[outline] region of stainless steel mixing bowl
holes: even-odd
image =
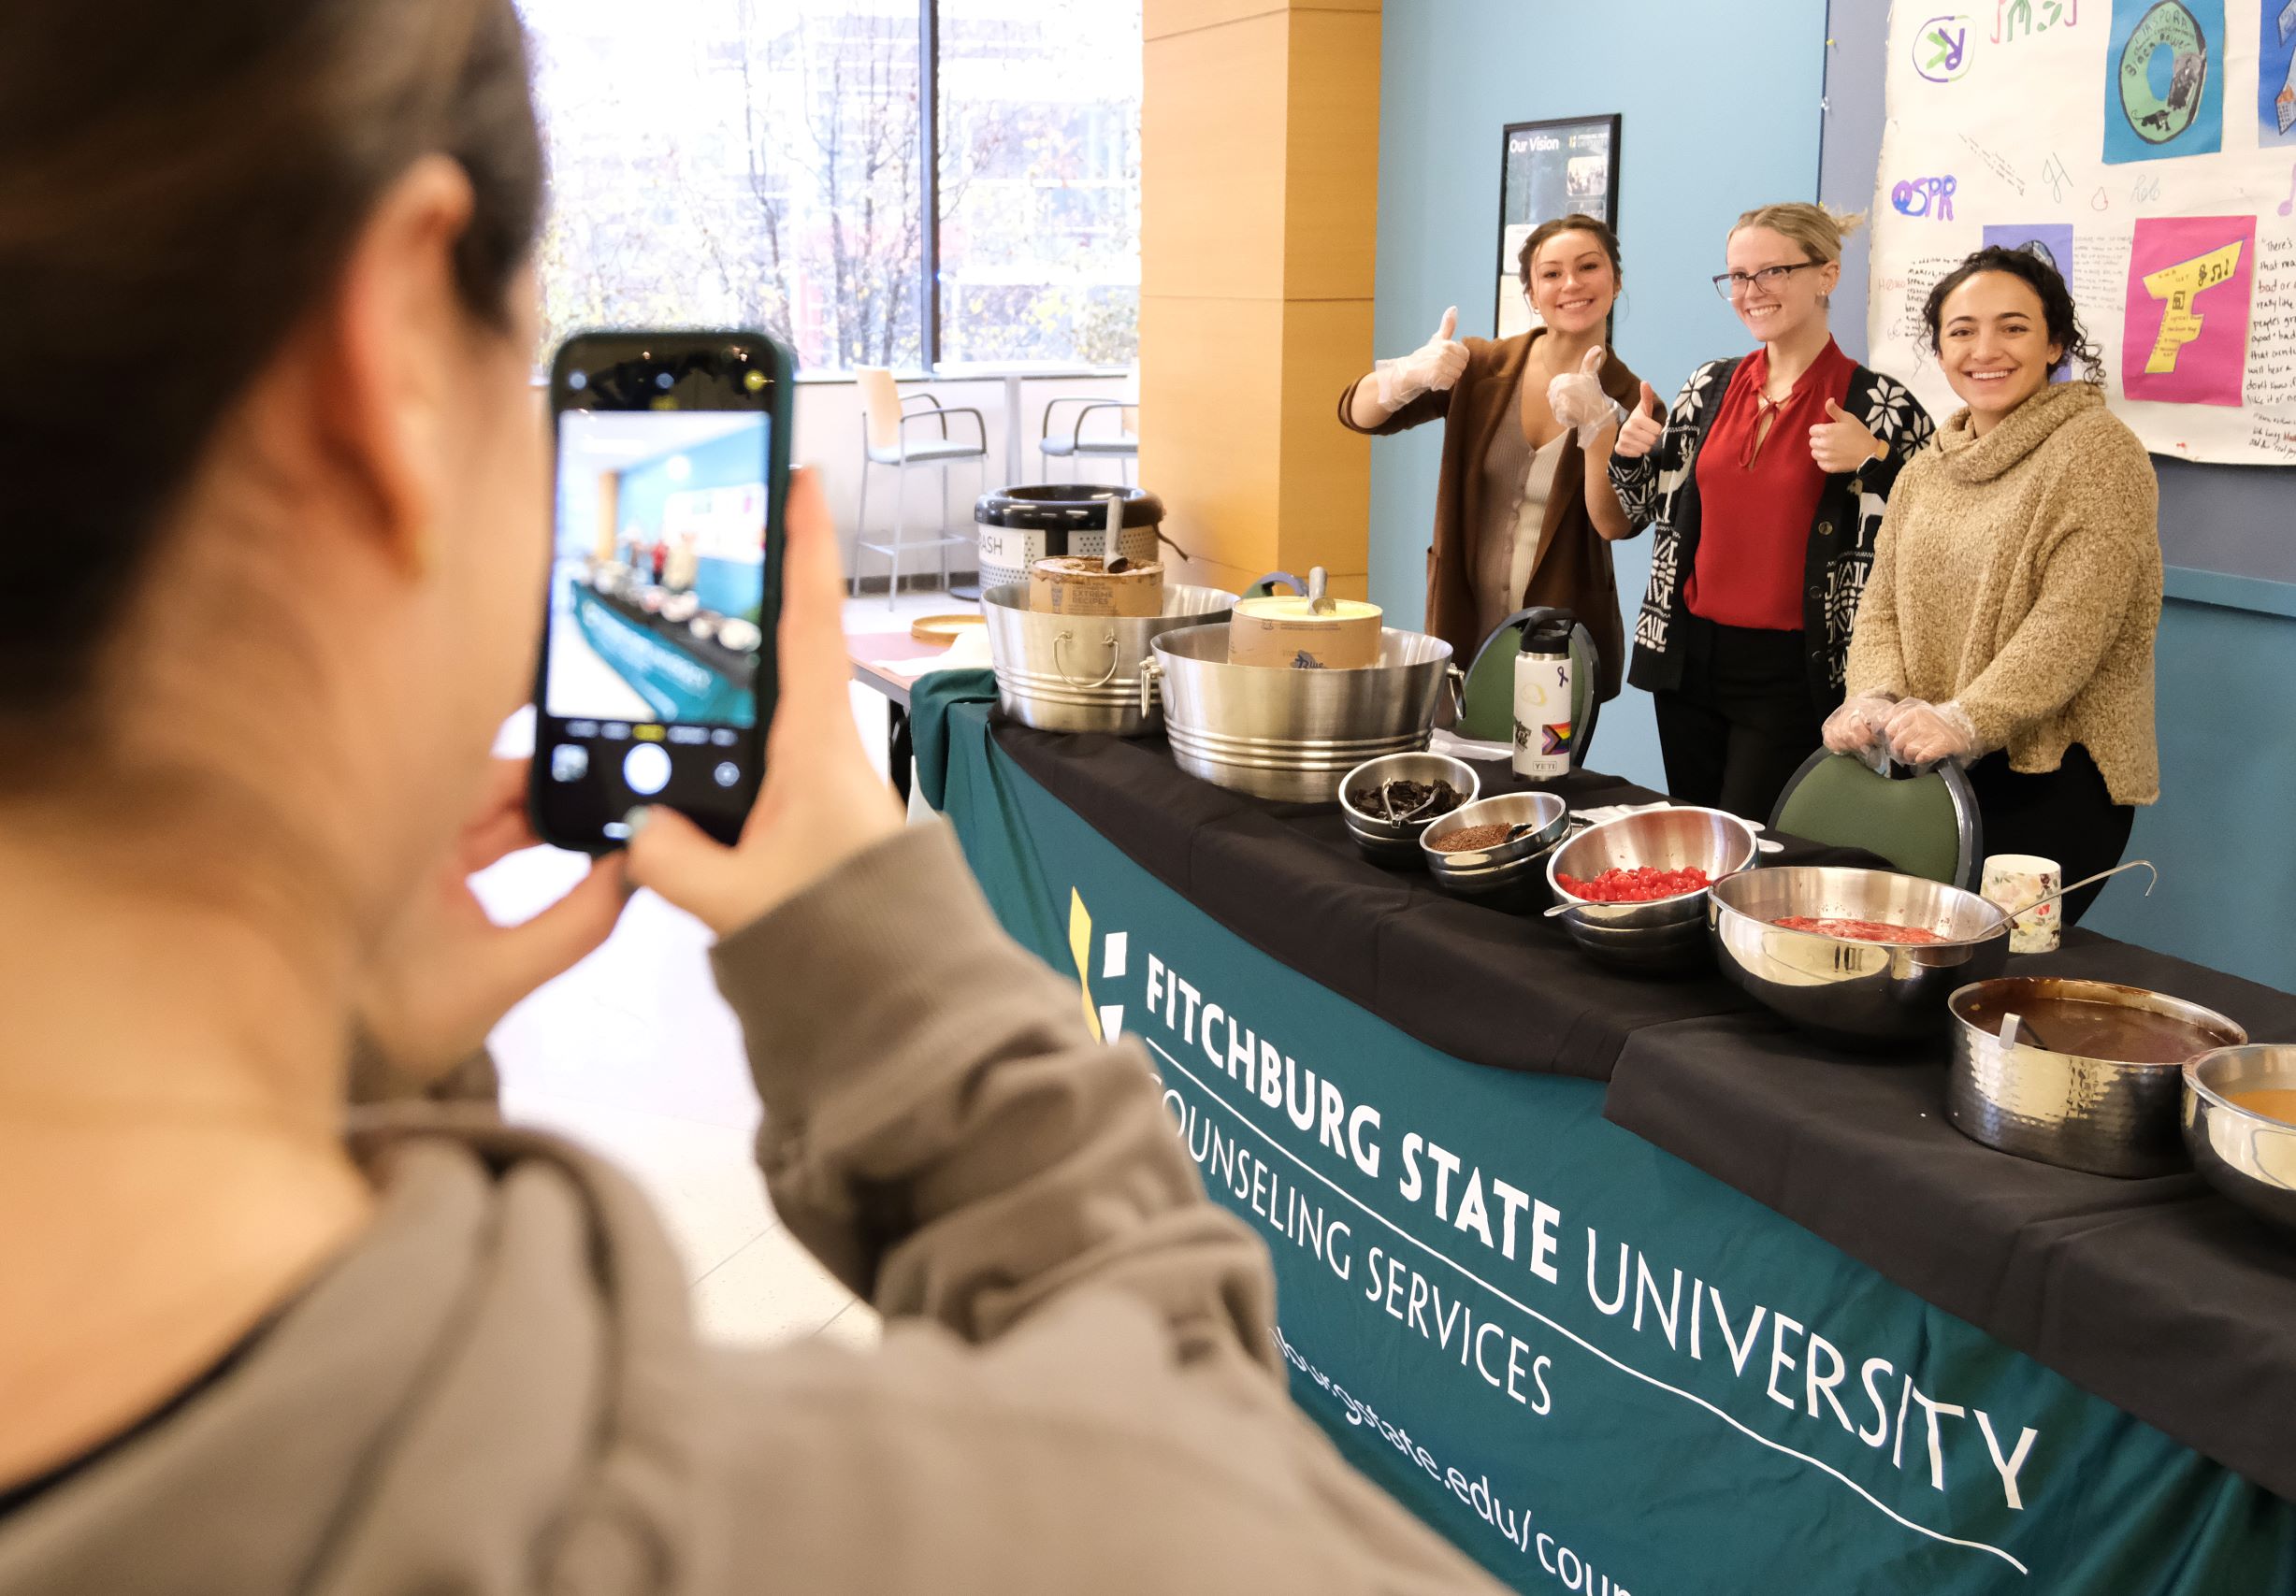
[[[1612,868],[1701,869],[1713,881],[1742,870],[1755,857],[1759,841],[1757,829],[1741,818],[1719,810],[1680,806],[1637,812],[1588,827],[1555,850],[1547,864],[1552,903],[1569,906],[1557,917],[1572,940],[1593,958],[1620,967],[1649,971],[1672,971],[1697,968],[1709,958],[1705,928],[1708,888],[1637,903],[1600,903],[1576,898],[1559,884],[1561,874],[1587,881]]]
[[[2181,1125],[2183,1141],[2200,1173],[2224,1195],[2272,1223],[2296,1230],[2296,1124],[2244,1108],[2229,1100],[2227,1094],[2260,1089],[2296,1090],[2296,1045],[2252,1044],[2210,1050],[2187,1062],[2181,1071],[2183,1089]]]
[[[1948,1116],[1957,1129],[1981,1143],[2021,1157],[2100,1174],[2133,1178],[2174,1172],[2188,1160],[2178,1133],[2184,1062],[2134,1062],[2051,1050],[2046,1033],[2024,1033],[2005,1046],[2000,1033],[2001,1016],[2046,999],[2093,1004],[2164,1016],[2207,1034],[2200,1048],[2245,1042],[2245,1032],[2234,1022],[2207,1009],[2152,991],[2108,983],[2045,977],[2013,977],[1982,982],[1955,991],[1947,1005],[1954,1021],[1947,1093]]]
[[[1455,673],[1450,643],[1417,633],[1383,628],[1379,664],[1350,669],[1296,669],[1229,664],[1229,627],[1223,624],[1183,627],[1156,637],[1136,684],[1144,706],[1161,690],[1171,752],[1183,771],[1216,784],[1270,799],[1320,804],[1336,803],[1337,784],[1346,772],[1373,756],[1425,748],[1443,686]]]
[[[1133,738],[1155,732],[1162,723],[1162,704],[1139,692],[1139,673],[1155,637],[1178,628],[1225,621],[1237,596],[1214,588],[1170,583],[1162,589],[1162,611],[1154,617],[1092,617],[1032,612],[1027,582],[989,587],[983,595],[983,608],[1003,712],[1032,728],[1059,732],[1100,732]]]
[[[1537,790],[1500,794],[1462,808],[1426,828],[1418,841],[1433,884],[1446,894],[1509,913],[1523,913],[1545,907],[1549,900],[1545,861],[1569,827],[1567,803],[1555,794]],[[1487,848],[1447,852],[1437,846],[1447,835],[1470,827],[1494,824],[1529,827],[1523,835]]]
[[[2008,957],[2007,920],[2000,910],[1978,895],[1898,872],[1837,867],[1790,866],[1752,870],[1717,884],[1709,896],[1708,930],[1724,976],[1782,1018],[1821,1037],[1856,1046],[1891,1044],[1934,1036],[1944,1027],[1946,999],[1957,987],[2001,973]],[[1773,925],[1781,917],[1848,918],[1929,929],[1949,941],[1930,945],[1894,945],[1858,942]]]
[[[1462,795],[1461,809],[1480,798],[1480,776],[1471,765],[1450,756],[1429,753],[1411,753],[1379,756],[1350,770],[1339,782],[1338,796],[1344,824],[1362,853],[1375,863],[1390,868],[1417,869],[1424,864],[1419,838],[1430,826],[1458,811],[1448,811],[1421,819],[1391,820],[1355,805],[1352,795],[1392,781],[1445,782]]]

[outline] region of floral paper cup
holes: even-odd
[[[1981,894],[2006,913],[2014,913],[2058,890],[2062,880],[2059,863],[2038,856],[2006,854],[1988,856],[1985,865]],[[2052,902],[2014,922],[2011,928],[2010,951],[2017,955],[2054,951],[2060,943],[2062,902]]]

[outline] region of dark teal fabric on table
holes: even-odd
[[[1697,1591],[1946,1596],[2007,1591],[2181,1596],[2296,1591],[2296,1509],[1880,1275],[1760,1204],[1604,1119],[1600,1083],[1469,1065],[1409,1038],[1245,942],[1147,873],[1019,769],[991,740],[987,709],[966,704],[946,713],[945,808],[1005,927],[1082,987],[1105,1031],[1139,1035],[1207,1187],[1268,1242],[1278,1272],[1281,1322],[1268,1327],[1300,1405],[1358,1466],[1518,1589],[1645,1596]]]
[[[928,803],[937,810],[943,808],[947,758],[948,713],[956,704],[993,702],[997,697],[993,671],[987,669],[932,670],[916,680],[911,690],[911,738],[919,788]]]

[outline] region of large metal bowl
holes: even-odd
[[[1090,617],[1032,611],[1029,583],[1020,582],[986,589],[983,606],[1001,707],[1006,714],[1035,729],[1058,732],[1099,732],[1130,738],[1152,733],[1162,725],[1162,704],[1139,693],[1138,675],[1155,636],[1182,627],[1225,621],[1237,596],[1210,587],[1168,583],[1162,590],[1162,611],[1154,617]]]
[[[1201,780],[1262,798],[1308,804],[1334,804],[1340,777],[1365,760],[1387,754],[1425,749],[1442,690],[1454,672],[1451,644],[1418,633],[1383,628],[1379,664],[1360,669],[1299,669],[1229,664],[1229,630],[1225,623],[1184,627],[1155,637],[1136,683],[1144,706],[1161,690],[1169,742],[1179,768]]]
[[[2215,1049],[2188,1061],[2182,1069],[2182,1138],[2200,1173],[2228,1198],[2271,1222],[2296,1230],[2296,1124],[2231,1101],[2231,1094],[2260,1089],[2296,1090],[2296,1045],[2251,1044]]]
[[[1426,752],[1379,756],[1350,769],[1339,782],[1338,796],[1344,824],[1361,852],[1373,862],[1393,869],[1420,869],[1424,863],[1419,838],[1431,825],[1458,812],[1454,809],[1421,819],[1391,820],[1358,807],[1351,799],[1354,793],[1390,782],[1446,783],[1462,795],[1461,810],[1475,802],[1480,796],[1480,775],[1470,764],[1449,756]]]
[[[1556,849],[1547,862],[1547,875],[1552,903],[1568,906],[1557,918],[1575,943],[1595,959],[1623,968],[1661,971],[1695,969],[1709,958],[1705,931],[1708,888],[1643,902],[1611,904],[1581,899],[1563,888],[1557,878],[1565,873],[1585,881],[1614,868],[1701,869],[1713,881],[1746,869],[1760,844],[1756,828],[1738,816],[1717,810],[1680,805],[1634,812],[1589,827]]]
[[[2025,1014],[2035,1003],[2055,1000],[2147,1016],[2192,1033],[2196,1053],[2246,1042],[2245,1029],[2219,1014],[2162,994],[2110,983],[2045,977],[2013,977],[1986,981],[1954,992],[1947,1006],[1954,1021],[1947,1098],[1948,1117],[1957,1129],[1986,1145],[2027,1158],[2104,1175],[2136,1178],[2174,1172],[2188,1161],[2178,1132],[2187,1055],[2169,1062],[2144,1062],[2091,1056],[2071,1049],[2073,1040],[2021,1026],[2016,1042],[2004,1046],[2000,1034],[2005,1014]]]
[[[1523,913],[1547,906],[1548,889],[1544,864],[1570,825],[1567,805],[1558,795],[1542,791],[1523,791],[1498,795],[1466,805],[1429,826],[1418,841],[1433,885],[1446,894],[1508,913]],[[1523,835],[1488,848],[1446,852],[1437,845],[1447,835],[1473,827],[1495,824],[1531,827]]]
[[[2007,920],[2001,910],[1975,894],[1918,877],[1890,871],[1836,867],[1789,866],[1749,870],[1718,884],[1711,892],[1707,927],[1723,975],[1754,999],[1801,1029],[1852,1046],[1887,1045],[1935,1037],[1946,1024],[1946,999],[1959,986],[2000,974],[2008,958]],[[1950,940],[1928,945],[1879,944],[1782,927],[1772,923],[1781,917],[1866,919],[1927,929]]]

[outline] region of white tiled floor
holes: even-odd
[[[492,1038],[509,1117],[564,1134],[613,1158],[645,1186],[686,1260],[698,1326],[721,1341],[767,1343],[819,1334],[857,1347],[874,1344],[878,1316],[817,1263],[775,1218],[750,1154],[759,1112],[733,1020],[715,990],[704,956],[710,937],[699,923],[649,894],[639,895],[604,947],[512,1011]],[[525,917],[563,891],[584,868],[576,856],[539,849],[503,861],[479,885],[491,911],[507,921]],[[856,632],[897,631],[914,615],[969,609],[941,593],[902,595],[889,613],[881,595],[847,604],[848,625]],[[865,746],[881,762],[885,746],[885,700],[857,683],[851,694]],[[529,734],[507,727],[505,751]]]

